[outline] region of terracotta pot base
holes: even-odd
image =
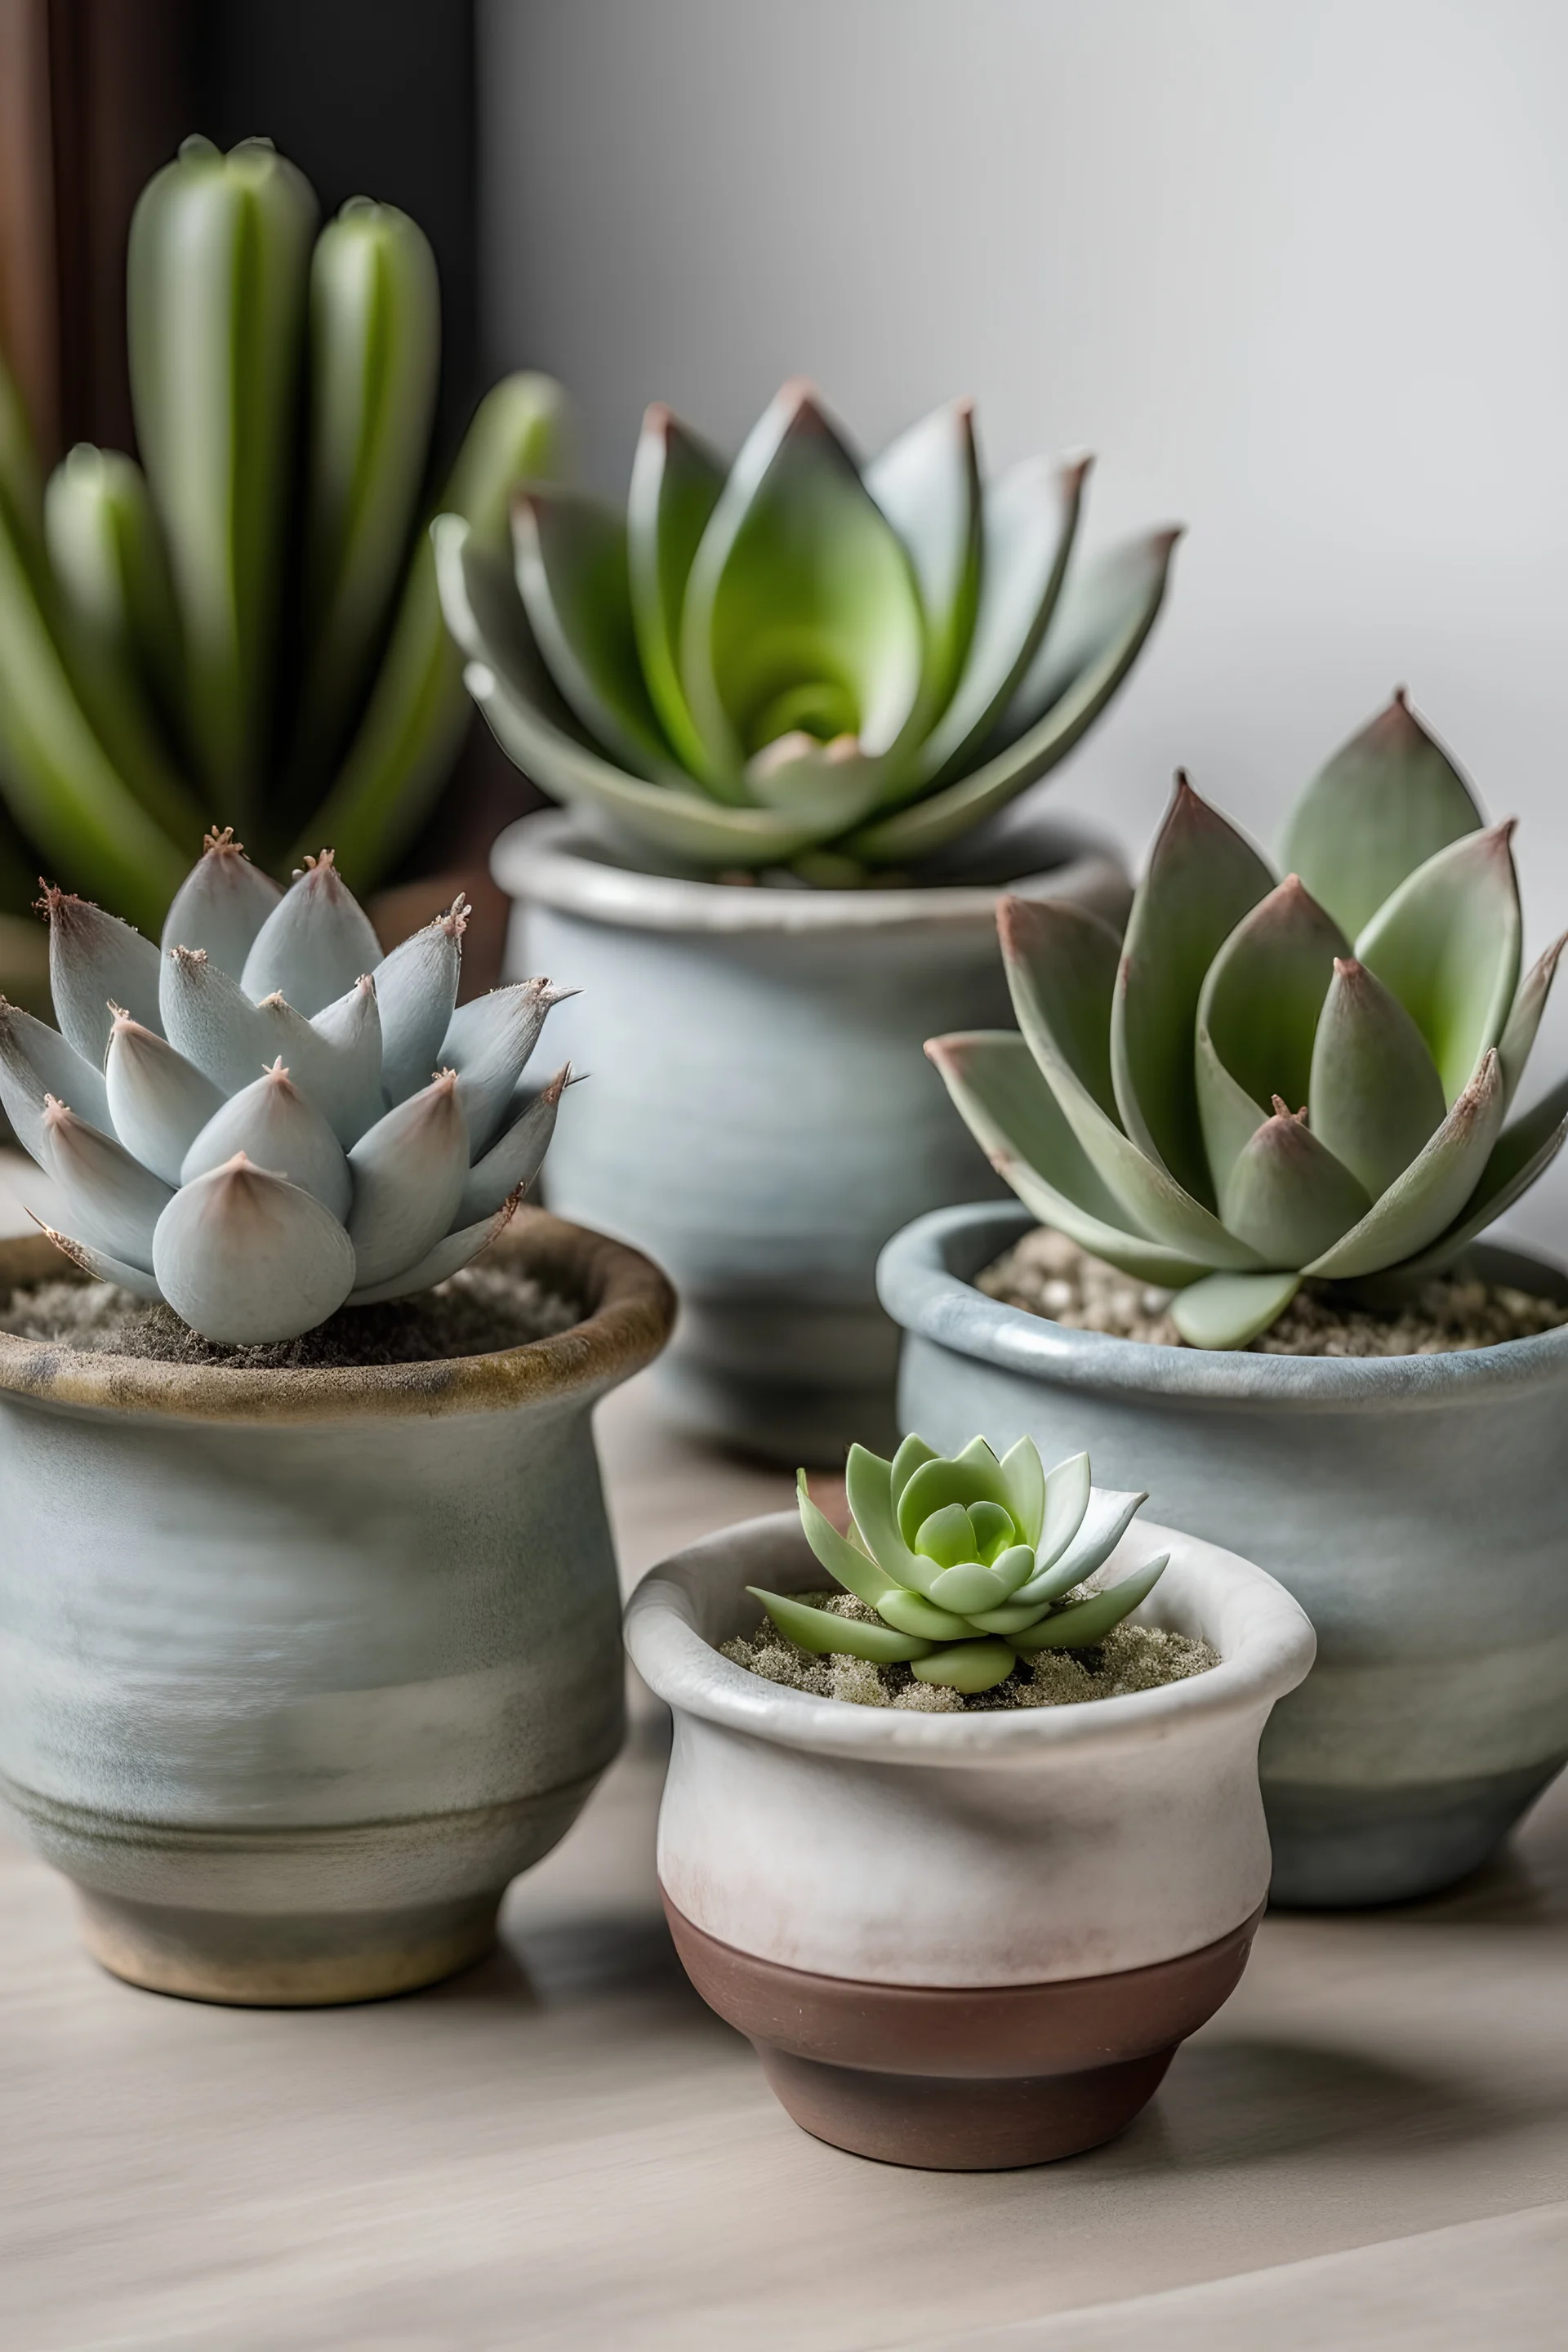
[[[1128,2126],[1156,2090],[1179,2043],[1223,2004],[1242,1973],[1262,1908],[1228,1934],[1197,1951],[1133,1970],[1033,1984],[959,1989],[880,1985],[803,1972],[741,1952],[699,1928],[665,1896],[665,1908],[681,1963],[704,2000],[755,2045],[772,2086],[792,2118],[812,2135],[858,2155],[921,2168],[956,2170],[1008,2168],[1050,2161],[1101,2145]]]
[[[474,1899],[387,1913],[268,1916],[205,1913],[150,1905],[79,1889],[83,1942],[90,1956],[113,1975],[148,1990],[225,2005],[279,2007],[341,2005],[385,1999],[431,1985],[483,1958],[494,1941],[500,1891]]]

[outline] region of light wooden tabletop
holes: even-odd
[[[633,1744],[559,1852],[512,1891],[500,1954],[444,1988],[378,2007],[298,2013],[211,2009],[136,1992],[100,1974],[78,1950],[68,1890],[14,1843],[0,1844],[0,2339],[10,2352],[1563,2352],[1568,2322],[1568,1786],[1544,1801],[1504,1863],[1447,1900],[1375,1916],[1269,1917],[1237,1995],[1179,2055],[1154,2105],[1119,2144],[1053,2168],[955,2179],[872,2166],[811,2141],[774,2105],[749,2048],[700,2005],[677,1969],[658,1917],[651,1863],[661,1731],[645,1700]],[[709,1458],[665,1433],[636,1385],[601,1410],[601,1438],[627,1577],[707,1527],[788,1502],[788,1480]]]

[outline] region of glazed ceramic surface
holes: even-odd
[[[876,1303],[876,1252],[895,1229],[922,1210],[973,1193],[974,1148],[921,1046],[941,1029],[994,1024],[1011,1017],[994,928],[1000,876],[1025,896],[1070,896],[1121,923],[1131,894],[1111,854],[1019,805],[994,840],[986,879],[860,890],[746,887],[646,873],[617,863],[560,812],[530,816],[503,835],[493,856],[496,877],[519,901],[509,953],[511,973],[542,972],[583,992],[552,1014],[552,1036],[588,1076],[553,1142],[545,1179],[552,1207],[647,1247],[672,1273],[681,1297],[680,1328],[660,1373],[670,1405],[687,1423],[785,1461],[840,1462],[847,1443],[890,1438],[898,1335]]]
[[[1048,1460],[1087,1447],[1100,1480],[1148,1488],[1154,1510],[1260,1561],[1296,1594],[1317,1626],[1320,1655],[1310,1678],[1269,1720],[1261,1757],[1275,1862],[1274,1899],[1309,1905],[1371,1904],[1433,1892],[1479,1864],[1568,1756],[1568,1491],[1560,1463],[1568,1407],[1568,1328],[1474,1352],[1377,1360],[1305,1359],[1154,1347],[1068,1328],[985,1297],[972,1278],[1034,1222],[1013,1202],[953,1209],[922,1219],[889,1245],[879,1270],[882,1299],[908,1333],[900,1385],[901,1424],[950,1449],[983,1428],[998,1445],[1031,1434]],[[1563,1297],[1568,1281],[1559,1271],[1499,1249],[1477,1249],[1471,1262],[1485,1276]]]
[[[1138,1523],[1113,1556],[1112,1575],[1169,1549],[1171,1566],[1133,1621],[1165,1624],[1215,1643],[1223,1663],[1205,1675],[1151,1692],[1062,1708],[936,1715],[864,1707],[774,1686],[719,1655],[714,1644],[758,1622],[746,1585],[802,1591],[823,1580],[793,1513],[754,1519],[694,1547],[648,1575],[628,1606],[627,1643],[640,1673],[674,1710],[676,1735],[658,1828],[658,1874],[669,1903],[723,1945],[791,1969],[883,1986],[963,1988],[1032,1985],[1139,1968],[1205,1948],[1247,1919],[1264,1899],[1270,1864],[1256,1773],[1258,1737],[1272,1703],[1308,1671],[1312,1631],[1291,1599],[1262,1571],[1203,1542]]]
[[[82,1891],[89,1946],[111,1969],[158,1989],[217,1999],[289,2002],[365,1998],[430,1980],[486,1948],[503,1886],[560,1838],[620,1742],[622,1705],[616,1580],[589,1420],[594,1401],[658,1351],[674,1307],[658,1270],[623,1247],[525,1211],[495,1254],[584,1304],[584,1319],[563,1335],[484,1357],[355,1370],[236,1371],[65,1351],[0,1336],[0,1787],[36,1844]],[[0,1250],[0,1285],[58,1273],[47,1244]]]

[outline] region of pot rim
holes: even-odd
[[[944,884],[868,889],[743,887],[700,878],[658,874],[619,863],[571,811],[552,807],[516,820],[500,834],[490,855],[493,878],[512,897],[619,928],[714,935],[752,935],[965,929],[991,925],[1003,890],[1037,898],[1099,893],[1125,908],[1131,895],[1126,874],[1110,844],[1083,828],[1053,818],[1038,826],[1039,848],[1060,850],[1058,861],[994,885]]]
[[[1120,1566],[1169,1548],[1172,1594],[1184,1591],[1212,1622],[1221,1596],[1240,1587],[1245,1613],[1239,1640],[1215,1668],[1153,1690],[1037,1709],[931,1714],[864,1706],[770,1684],[720,1654],[695,1622],[697,1593],[747,1582],[745,1549],[765,1550],[781,1536],[796,1536],[805,1566],[811,1559],[796,1514],[785,1511],[749,1519],[706,1538],[650,1570],[636,1588],[626,1611],[626,1648],[645,1682],[675,1709],[778,1745],[867,1762],[952,1767],[1025,1767],[1065,1747],[1105,1748],[1158,1742],[1228,1716],[1261,1711],[1304,1679],[1316,1654],[1316,1635],[1304,1610],[1273,1577],[1239,1555],[1153,1522],[1138,1521],[1115,1557]]]
[[[971,1359],[1051,1385],[1131,1399],[1338,1412],[1361,1403],[1391,1410],[1444,1406],[1568,1378],[1568,1328],[1447,1354],[1373,1358],[1291,1357],[1174,1347],[1075,1329],[988,1297],[968,1277],[1042,1221],[1016,1202],[967,1203],[926,1213],[892,1236],[878,1259],[877,1287],[882,1305],[905,1331]],[[1479,1270],[1518,1284],[1543,1272],[1556,1290],[1568,1292],[1568,1276],[1550,1260],[1483,1244],[1471,1252]]]
[[[564,1332],[488,1353],[399,1364],[247,1370],[161,1361],[128,1355],[70,1349],[0,1332],[0,1392],[45,1405],[159,1415],[210,1423],[292,1423],[499,1411],[604,1391],[637,1371],[662,1349],[674,1324],[676,1295],[661,1270],[641,1252],[539,1209],[524,1207],[483,1258],[506,1263],[584,1302],[584,1318]],[[84,1278],[53,1244],[40,1236],[0,1241],[0,1290],[53,1279]]]

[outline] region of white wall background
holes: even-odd
[[[786,374],[811,374],[865,446],[952,394],[976,394],[989,460],[1085,446],[1100,455],[1090,525],[1106,534],[1171,518],[1191,524],[1161,630],[1114,714],[1060,774],[1061,806],[1102,821],[1136,861],[1163,806],[1174,764],[1268,845],[1300,782],[1400,681],[1471,774],[1490,814],[1518,813],[1531,950],[1568,922],[1568,16],[1559,0],[487,0],[481,23],[489,357],[559,373],[579,397],[591,470],[622,488],[642,406],[657,397],[731,446]],[[1514,1225],[1568,1249],[1568,1171],[1559,1170]],[[1537,1047],[1542,1077],[1568,1052],[1567,1003]]]

